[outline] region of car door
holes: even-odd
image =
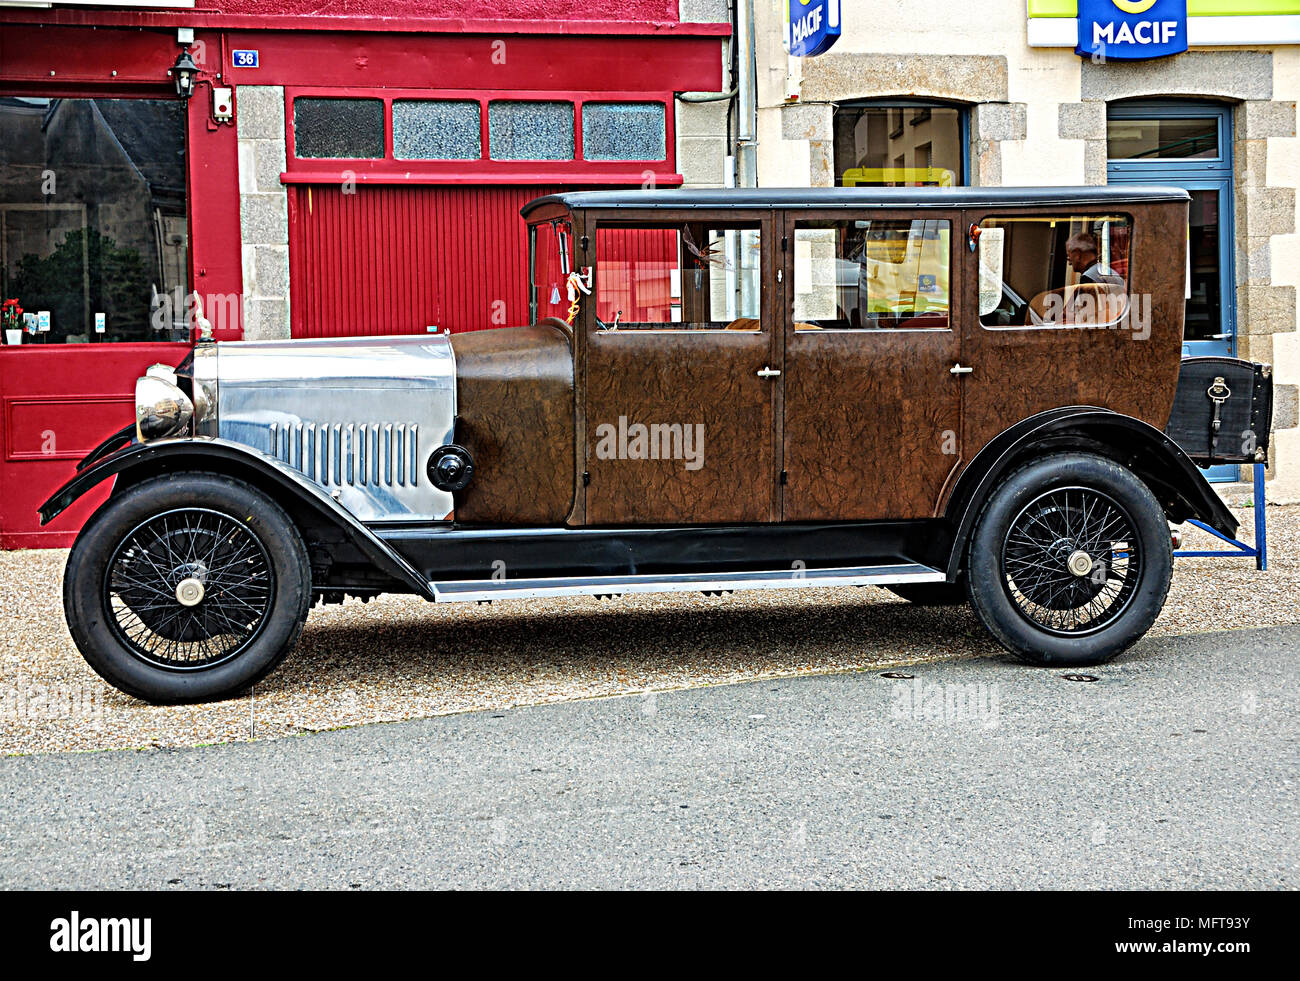
[[[769,522],[777,519],[774,426],[782,381],[773,357],[781,342],[774,300],[771,212],[652,212],[632,221],[625,211],[587,216],[585,254],[594,266],[591,298],[584,300],[585,367],[584,372],[585,512],[587,525],[733,524]]]
[[[949,478],[962,463],[961,354],[958,225],[956,212],[842,211],[787,213],[783,216],[785,291],[783,447],[785,478],[782,513],[785,521],[912,519],[932,516]]]

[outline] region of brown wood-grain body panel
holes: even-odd
[[[476,470],[469,487],[456,495],[455,510],[457,523],[547,526],[563,524],[574,503],[574,425],[573,360],[569,339],[562,327],[544,321],[532,327],[485,330],[451,335],[456,360],[458,405],[457,439],[472,455]]]
[[[787,334],[785,404],[785,521],[908,519],[930,517],[944,485],[960,457],[960,381],[949,372],[957,358],[959,339],[949,330],[804,332]]]
[[[774,384],[755,373],[769,363],[770,334],[681,330],[592,333],[587,336],[586,459],[591,482],[586,489],[587,524],[697,524],[766,522],[774,520],[771,435],[773,428]],[[683,459],[601,459],[597,452],[602,426],[618,427],[622,416],[628,425],[703,425],[703,466],[689,471]]]
[[[1179,377],[1185,310],[1187,204],[1177,202],[1123,207],[1133,221],[1129,292],[1142,304],[1150,303],[1149,323],[1145,326],[1132,314],[1116,327],[1062,326],[987,328],[972,317],[964,341],[964,356],[975,371],[964,381],[964,457],[969,462],[1000,433],[1021,420],[1064,405],[1097,406],[1137,418],[1162,431],[1168,423]],[[1051,212],[1040,209],[1003,209],[995,213],[970,213],[970,223],[990,217],[1042,216]],[[979,308],[975,277],[965,277],[962,303],[971,309]],[[1077,213],[1067,209],[1054,213],[1060,217],[1074,217]]]

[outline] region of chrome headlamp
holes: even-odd
[[[137,438],[142,442],[177,435],[186,431],[194,414],[193,403],[177,384],[175,370],[168,366],[159,364],[149,368],[144,376],[137,380],[135,393]]]
[[[192,429],[195,436],[217,436],[219,429],[217,408],[218,398],[217,369],[217,345],[211,341],[200,341],[175,370],[176,384],[193,402],[193,411]]]

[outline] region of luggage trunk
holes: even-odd
[[[1273,412],[1273,383],[1271,366],[1225,357],[1197,357],[1183,359],[1173,411],[1166,432],[1198,466],[1267,462]]]

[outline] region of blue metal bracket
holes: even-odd
[[[1175,552],[1175,557],[1189,558],[1208,557],[1255,557],[1257,569],[1267,572],[1268,564],[1265,489],[1265,464],[1254,464],[1254,504],[1255,516],[1254,527],[1255,543],[1253,547],[1222,534],[1199,521],[1193,520],[1189,522],[1229,545],[1230,549],[1214,551],[1200,551],[1188,550]]]

